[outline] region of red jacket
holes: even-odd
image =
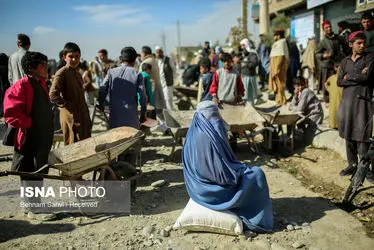
[[[4,118],[6,123],[11,127],[18,128],[14,144],[19,151],[22,147],[26,139],[27,129],[31,127],[32,123],[31,116],[31,112],[33,101],[33,89],[31,84],[28,79],[28,75],[26,75],[14,83],[11,87],[7,89],[4,98]],[[48,95],[47,85],[44,79],[42,78],[41,83],[47,94]]]

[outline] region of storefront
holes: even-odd
[[[350,25],[350,29],[355,30],[359,29],[359,25],[361,16],[359,13],[355,13],[356,7],[356,1],[352,0],[346,1],[348,0],[341,0],[339,1],[334,1],[324,5],[324,19],[326,20],[330,20],[332,25],[333,30],[336,34],[338,32],[337,23],[344,20],[348,22]]]
[[[291,39],[295,40],[298,45],[301,44],[305,49],[309,38],[315,37],[315,13],[313,10],[301,14],[292,16],[291,21],[291,29],[290,36],[291,34]]]

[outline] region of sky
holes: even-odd
[[[182,1],[172,0],[41,0],[0,0],[0,51],[9,55],[17,50],[16,39],[17,33],[25,33],[31,38],[31,51],[38,51],[52,58],[58,59],[58,54],[66,42],[75,42],[80,46],[82,57],[87,60],[93,60],[98,50],[104,48],[108,50],[109,58],[117,59],[122,48],[126,46],[133,46],[139,53],[142,45],[149,45],[153,50],[156,45],[162,46],[162,34],[165,33],[166,47],[166,52],[170,54],[172,49],[178,45],[177,32],[177,20],[180,21],[181,46],[197,46],[207,40],[213,42],[218,40],[223,44],[231,27],[237,24],[237,17],[241,17],[241,0],[188,0]],[[258,24],[253,24],[251,18],[251,6],[248,5],[248,30],[257,38],[259,29]]]

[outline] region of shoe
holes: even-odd
[[[340,171],[340,176],[344,176],[353,174],[356,170],[357,169],[357,165],[355,164],[351,164],[353,165],[350,165],[346,168]]]
[[[369,170],[366,175],[366,180],[371,183],[374,184],[374,172]]]

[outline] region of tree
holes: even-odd
[[[292,18],[285,16],[283,13],[278,15],[273,19],[271,20],[270,29],[270,33],[266,34],[264,39],[264,43],[269,46],[274,42],[273,39],[273,35],[275,31],[279,28],[284,29],[287,35],[288,30],[289,32],[291,19]]]
[[[237,20],[238,24],[235,26],[231,27],[228,37],[227,37],[225,42],[227,43],[231,43],[231,47],[232,46],[236,52],[240,44],[240,41],[246,38],[252,43],[252,46],[254,44],[252,40],[249,38],[253,35],[250,32],[246,31],[245,30],[243,26],[242,19],[240,16]]]
[[[282,28],[283,29],[287,32],[290,28],[290,26],[291,18],[287,16],[286,17],[284,13],[277,15],[271,22],[271,26],[270,28],[272,33],[274,33],[278,28]]]

